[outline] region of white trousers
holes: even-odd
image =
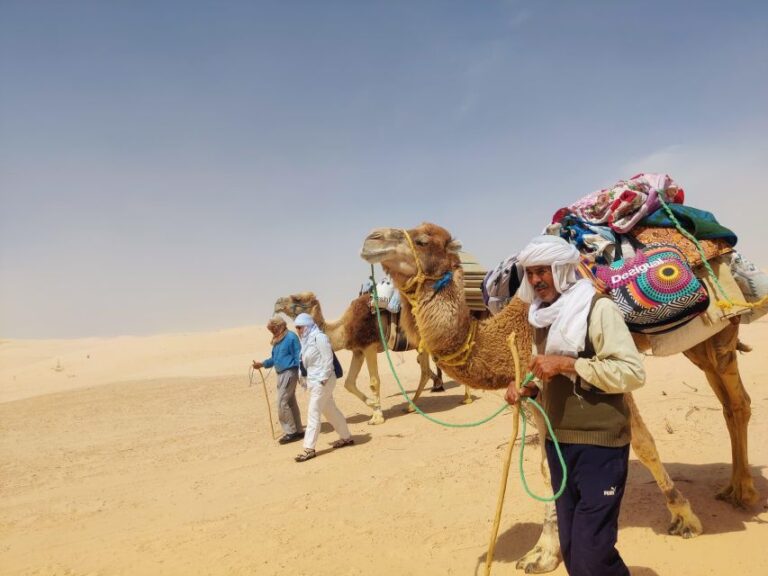
[[[325,417],[342,439],[350,438],[351,436],[345,417],[334,402],[333,394],[336,384],[336,376],[331,376],[324,386],[318,383],[308,385],[307,389],[310,395],[307,417],[308,422],[306,427],[303,446],[307,449],[315,449],[320,430],[321,420],[321,415]]]

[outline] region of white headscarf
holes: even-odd
[[[300,338],[302,349],[306,347],[307,343],[314,339],[314,335],[319,332],[319,328],[315,323],[313,318],[308,313],[300,313],[294,321],[294,325],[298,327],[306,327],[306,330],[302,331]]]
[[[518,255],[518,262],[525,268],[535,266],[551,266],[554,287],[560,295],[556,301],[549,305],[542,306],[543,302],[537,297],[526,275],[522,279],[519,295],[522,300],[531,303],[529,311],[529,323],[538,329],[550,326],[545,353],[575,357],[583,350],[587,331],[587,319],[595,289],[589,280],[579,279],[576,272],[580,256],[576,248],[558,236],[544,235],[533,239]]]

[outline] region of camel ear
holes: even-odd
[[[446,245],[446,250],[451,253],[457,253],[461,250],[462,246],[461,242],[459,240],[453,239]]]

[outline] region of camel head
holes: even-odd
[[[312,314],[314,308],[318,303],[316,296],[311,292],[304,292],[278,298],[275,303],[274,308],[274,314],[283,313],[292,319],[295,319],[297,315],[303,312]]]
[[[361,257],[369,263],[380,263],[385,272],[392,277],[396,285],[401,286],[419,274],[419,267],[427,277],[437,277],[460,268],[460,259],[458,253],[461,248],[460,242],[452,238],[449,232],[440,226],[423,222],[420,226],[406,231],[398,228],[380,228],[373,231],[366,237],[361,252]],[[413,245],[408,240],[409,235]]]

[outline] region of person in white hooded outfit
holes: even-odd
[[[301,340],[301,359],[307,373],[305,378],[307,390],[310,396],[307,417],[308,421],[304,437],[304,452],[295,457],[296,462],[304,462],[316,456],[315,448],[320,431],[321,415],[325,417],[341,438],[331,444],[334,449],[354,444],[345,417],[335,403],[333,396],[336,383],[333,362],[333,352],[329,339],[319,328],[309,314],[301,313],[296,317],[294,324]]]

